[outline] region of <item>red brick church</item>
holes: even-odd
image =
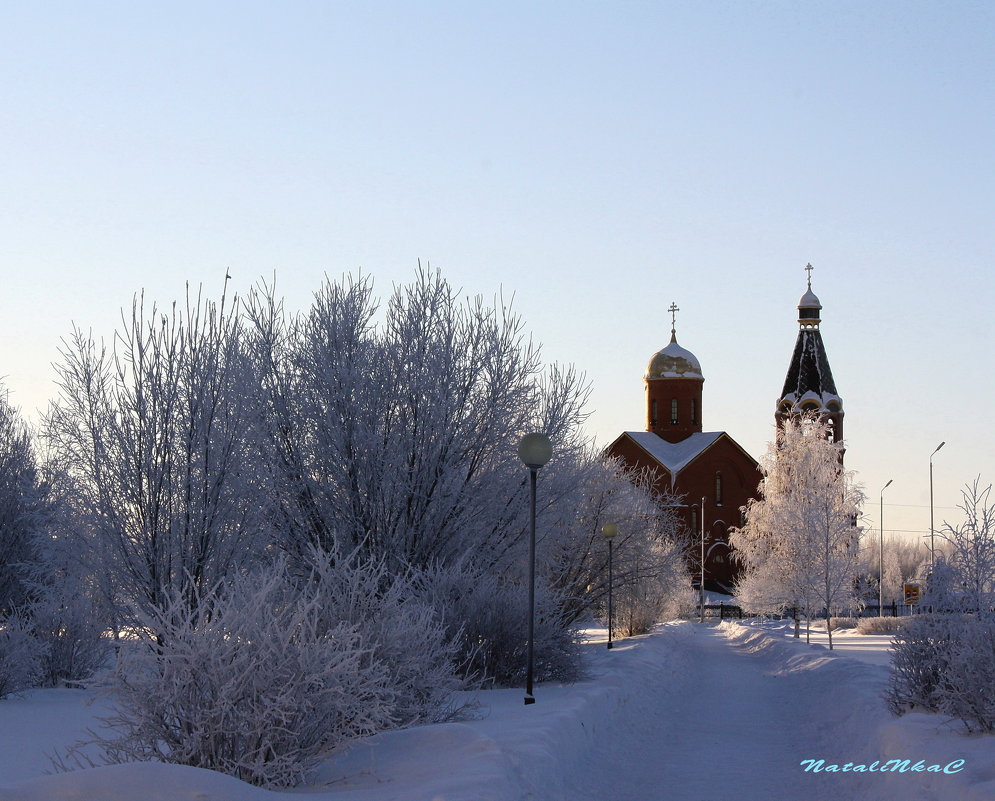
[[[676,342],[676,304],[671,304],[672,326],[670,343],[651,357],[645,375],[646,422],[644,431],[625,431],[605,449],[605,453],[636,469],[648,468],[656,472],[656,488],[682,496],[682,518],[696,544],[704,537],[705,590],[731,594],[739,570],[728,545],[729,530],[743,523],[743,509],[756,492],[762,477],[757,461],[725,431],[705,431],[703,427],[703,372],[698,358]],[[798,306],[799,333],[785,383],[774,410],[777,421],[796,411],[817,409],[833,422],[835,439],[842,438],[843,400],[838,396],[819,329],[821,304],[811,289],[810,283]],[[693,548],[695,585],[699,574],[699,547]]]

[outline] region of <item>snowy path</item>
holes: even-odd
[[[597,734],[599,743],[586,770],[576,774],[570,788],[576,801],[717,801],[728,798],[743,801],[816,801],[860,798],[878,778],[856,775],[806,774],[798,764],[804,759],[823,758],[829,761],[872,762],[876,757],[866,744],[849,738],[854,709],[842,710],[840,697],[823,697],[813,692],[810,671],[784,671],[784,663],[741,643],[731,642],[718,628],[694,626],[681,652],[682,664],[647,675],[647,680],[628,701],[641,714],[618,717],[625,721]]]
[[[728,624],[717,626],[677,623],[663,625],[650,634],[622,640],[609,652],[597,631],[586,647],[590,676],[574,685],[542,684],[536,687],[537,704],[523,706],[521,688],[481,692],[479,714],[471,720],[385,732],[332,757],[317,770],[308,786],[285,792],[265,791],[211,771],[154,763],[118,765],[53,776],[42,775],[49,763],[44,755],[73,743],[101,711],[89,690],[40,690],[0,703],[0,801],[289,801],[306,798],[316,801],[734,801],[987,801],[995,798],[995,762],[991,737],[967,738],[947,726],[939,715],[914,714],[892,719],[880,698],[887,669],[875,659],[861,663],[785,637],[783,630]],[[827,764],[871,764],[877,760],[906,759],[946,764],[963,759],[964,771],[955,775],[916,773],[806,773],[799,763],[806,759],[824,759]]]

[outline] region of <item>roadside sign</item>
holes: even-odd
[[[917,605],[920,603],[921,589],[921,585],[917,583],[906,583],[903,585],[904,593],[904,601],[906,605]]]

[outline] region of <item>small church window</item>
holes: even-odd
[[[657,422],[658,417],[657,412],[657,400],[653,399],[651,402],[651,425],[655,427]]]
[[[696,534],[700,530],[698,509],[695,505],[690,509],[691,515],[691,532]]]
[[[690,402],[690,420],[691,424],[697,424],[697,406],[696,399],[692,398]]]
[[[715,504],[718,506],[722,505],[723,501],[723,481],[721,472],[716,472],[715,477]]]
[[[671,421],[674,426],[678,423],[678,401],[675,397],[671,401]]]

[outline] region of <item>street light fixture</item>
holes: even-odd
[[[524,435],[518,447],[518,456],[530,471],[530,541],[529,576],[528,633],[527,666],[525,705],[535,703],[533,692],[534,642],[536,518],[536,498],[537,472],[548,462],[552,455],[552,447],[549,437],[540,432]]]
[[[892,484],[893,480],[889,479],[882,489],[879,498],[880,502],[879,517],[880,538],[879,557],[879,603],[878,616],[883,618],[883,516],[883,492]]]
[[[932,453],[929,460],[930,494],[930,552],[931,556],[930,563],[930,568],[932,572],[935,560],[935,550],[934,539],[935,535],[934,520],[933,487],[933,457],[945,444],[945,440],[941,442]]]
[[[608,543],[608,569],[609,573],[608,594],[608,639],[607,648],[612,650],[613,644],[613,598],[612,594],[613,590],[613,552],[612,547],[614,538],[618,532],[618,528],[616,524],[612,523],[606,523],[602,528],[602,533]]]

